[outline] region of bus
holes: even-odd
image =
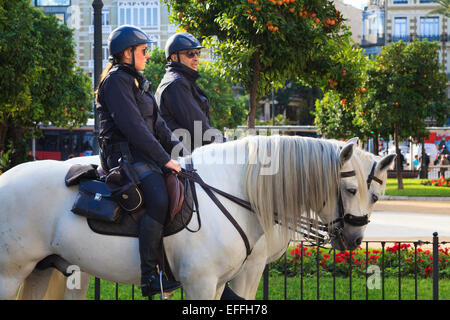
[[[43,134],[42,138],[37,138],[30,140],[30,146],[34,159],[39,160],[66,160],[73,157],[86,156],[93,155],[94,141],[95,140],[93,119],[89,119],[87,125],[79,128],[70,129],[51,126],[41,126],[40,128]]]

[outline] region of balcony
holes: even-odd
[[[410,36],[406,35],[394,35],[393,38],[393,42],[396,42],[401,40],[401,41],[405,42],[409,42],[410,40]]]
[[[432,41],[441,41],[441,39],[440,35],[436,34],[438,35],[419,35],[419,39],[421,40],[425,40],[426,39],[431,42]]]

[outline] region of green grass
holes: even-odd
[[[426,179],[403,179],[404,190],[398,190],[397,182],[397,178],[392,178],[387,181],[386,195],[393,196],[400,196],[423,197],[450,197],[450,187],[446,187],[426,186],[420,184],[421,181]]]
[[[284,277],[271,272],[269,279],[269,300],[284,300]],[[287,291],[286,298],[289,300],[300,300],[301,280],[299,276],[286,279]],[[317,286],[315,277],[303,277],[303,300],[317,300]],[[348,278],[336,277],[336,300],[350,300],[350,283]],[[418,279],[418,291],[417,296],[418,300],[432,300],[432,278]],[[410,277],[401,279],[401,300],[415,300],[415,283],[413,278]],[[321,277],[319,290],[320,300],[333,300],[333,277]],[[385,300],[399,300],[398,278],[394,277],[385,278]],[[366,300],[365,278],[352,278],[352,300]],[[101,280],[101,300],[116,300],[116,284]],[[441,300],[446,300],[450,299],[450,279],[443,279],[439,281],[439,295]],[[118,299],[123,300],[132,300],[132,285],[118,285]],[[380,279],[380,289],[376,289],[368,290],[368,300],[382,300],[382,285]],[[94,278],[91,278],[90,285],[87,296],[88,300],[94,300]],[[256,300],[262,300],[263,296],[263,280],[261,280],[256,296]],[[179,288],[169,300],[179,300],[181,297],[181,291]],[[143,300],[139,290],[135,285],[135,300]],[[159,296],[155,296],[154,299],[159,299]]]
[[[285,300],[284,277],[277,275],[269,275],[269,300]],[[301,281],[300,277],[286,278],[286,300],[299,300],[301,297]],[[399,300],[399,283],[398,278],[393,277],[385,278],[384,288],[384,300]],[[349,278],[336,277],[335,290],[336,300],[350,300],[350,285]],[[303,300],[317,300],[317,281],[315,277],[303,277]],[[417,300],[432,300],[432,278],[426,279],[418,279],[417,290]],[[333,300],[333,277],[324,277],[320,279],[319,294],[320,300]],[[401,300],[415,300],[415,285],[414,278],[401,278]],[[366,283],[365,278],[354,278],[352,280],[352,300],[366,300]],[[444,300],[450,299],[450,279],[440,280],[439,291],[440,299]],[[380,288],[368,290],[368,300],[382,300],[382,285],[380,280]],[[258,300],[263,298],[262,281],[261,281],[256,298]]]

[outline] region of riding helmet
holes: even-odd
[[[143,44],[150,44],[154,42],[149,37],[144,31],[137,27],[130,25],[122,25],[111,32],[108,39],[108,48],[111,56],[113,56],[132,46]]]
[[[171,55],[180,51],[184,50],[199,49],[204,48],[200,43],[198,39],[195,38],[192,34],[185,32],[180,32],[182,33],[177,33],[171,36],[167,41],[165,47],[165,51],[166,59],[169,60]]]

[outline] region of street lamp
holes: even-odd
[[[93,0],[92,5],[94,13],[94,88],[97,88],[99,83],[102,70],[103,59],[102,54],[102,12],[103,4],[102,0]],[[97,111],[94,103],[94,144],[93,148],[94,154],[99,154],[98,137],[98,122]]]
[[[94,13],[94,89],[98,86],[102,70],[102,19],[102,12],[103,4],[102,0],[93,0],[92,5]],[[94,135],[93,150],[94,154],[99,154],[98,135],[98,122],[97,111],[94,102]],[[95,278],[95,299],[98,300],[100,299],[99,293],[100,291],[100,279]]]

